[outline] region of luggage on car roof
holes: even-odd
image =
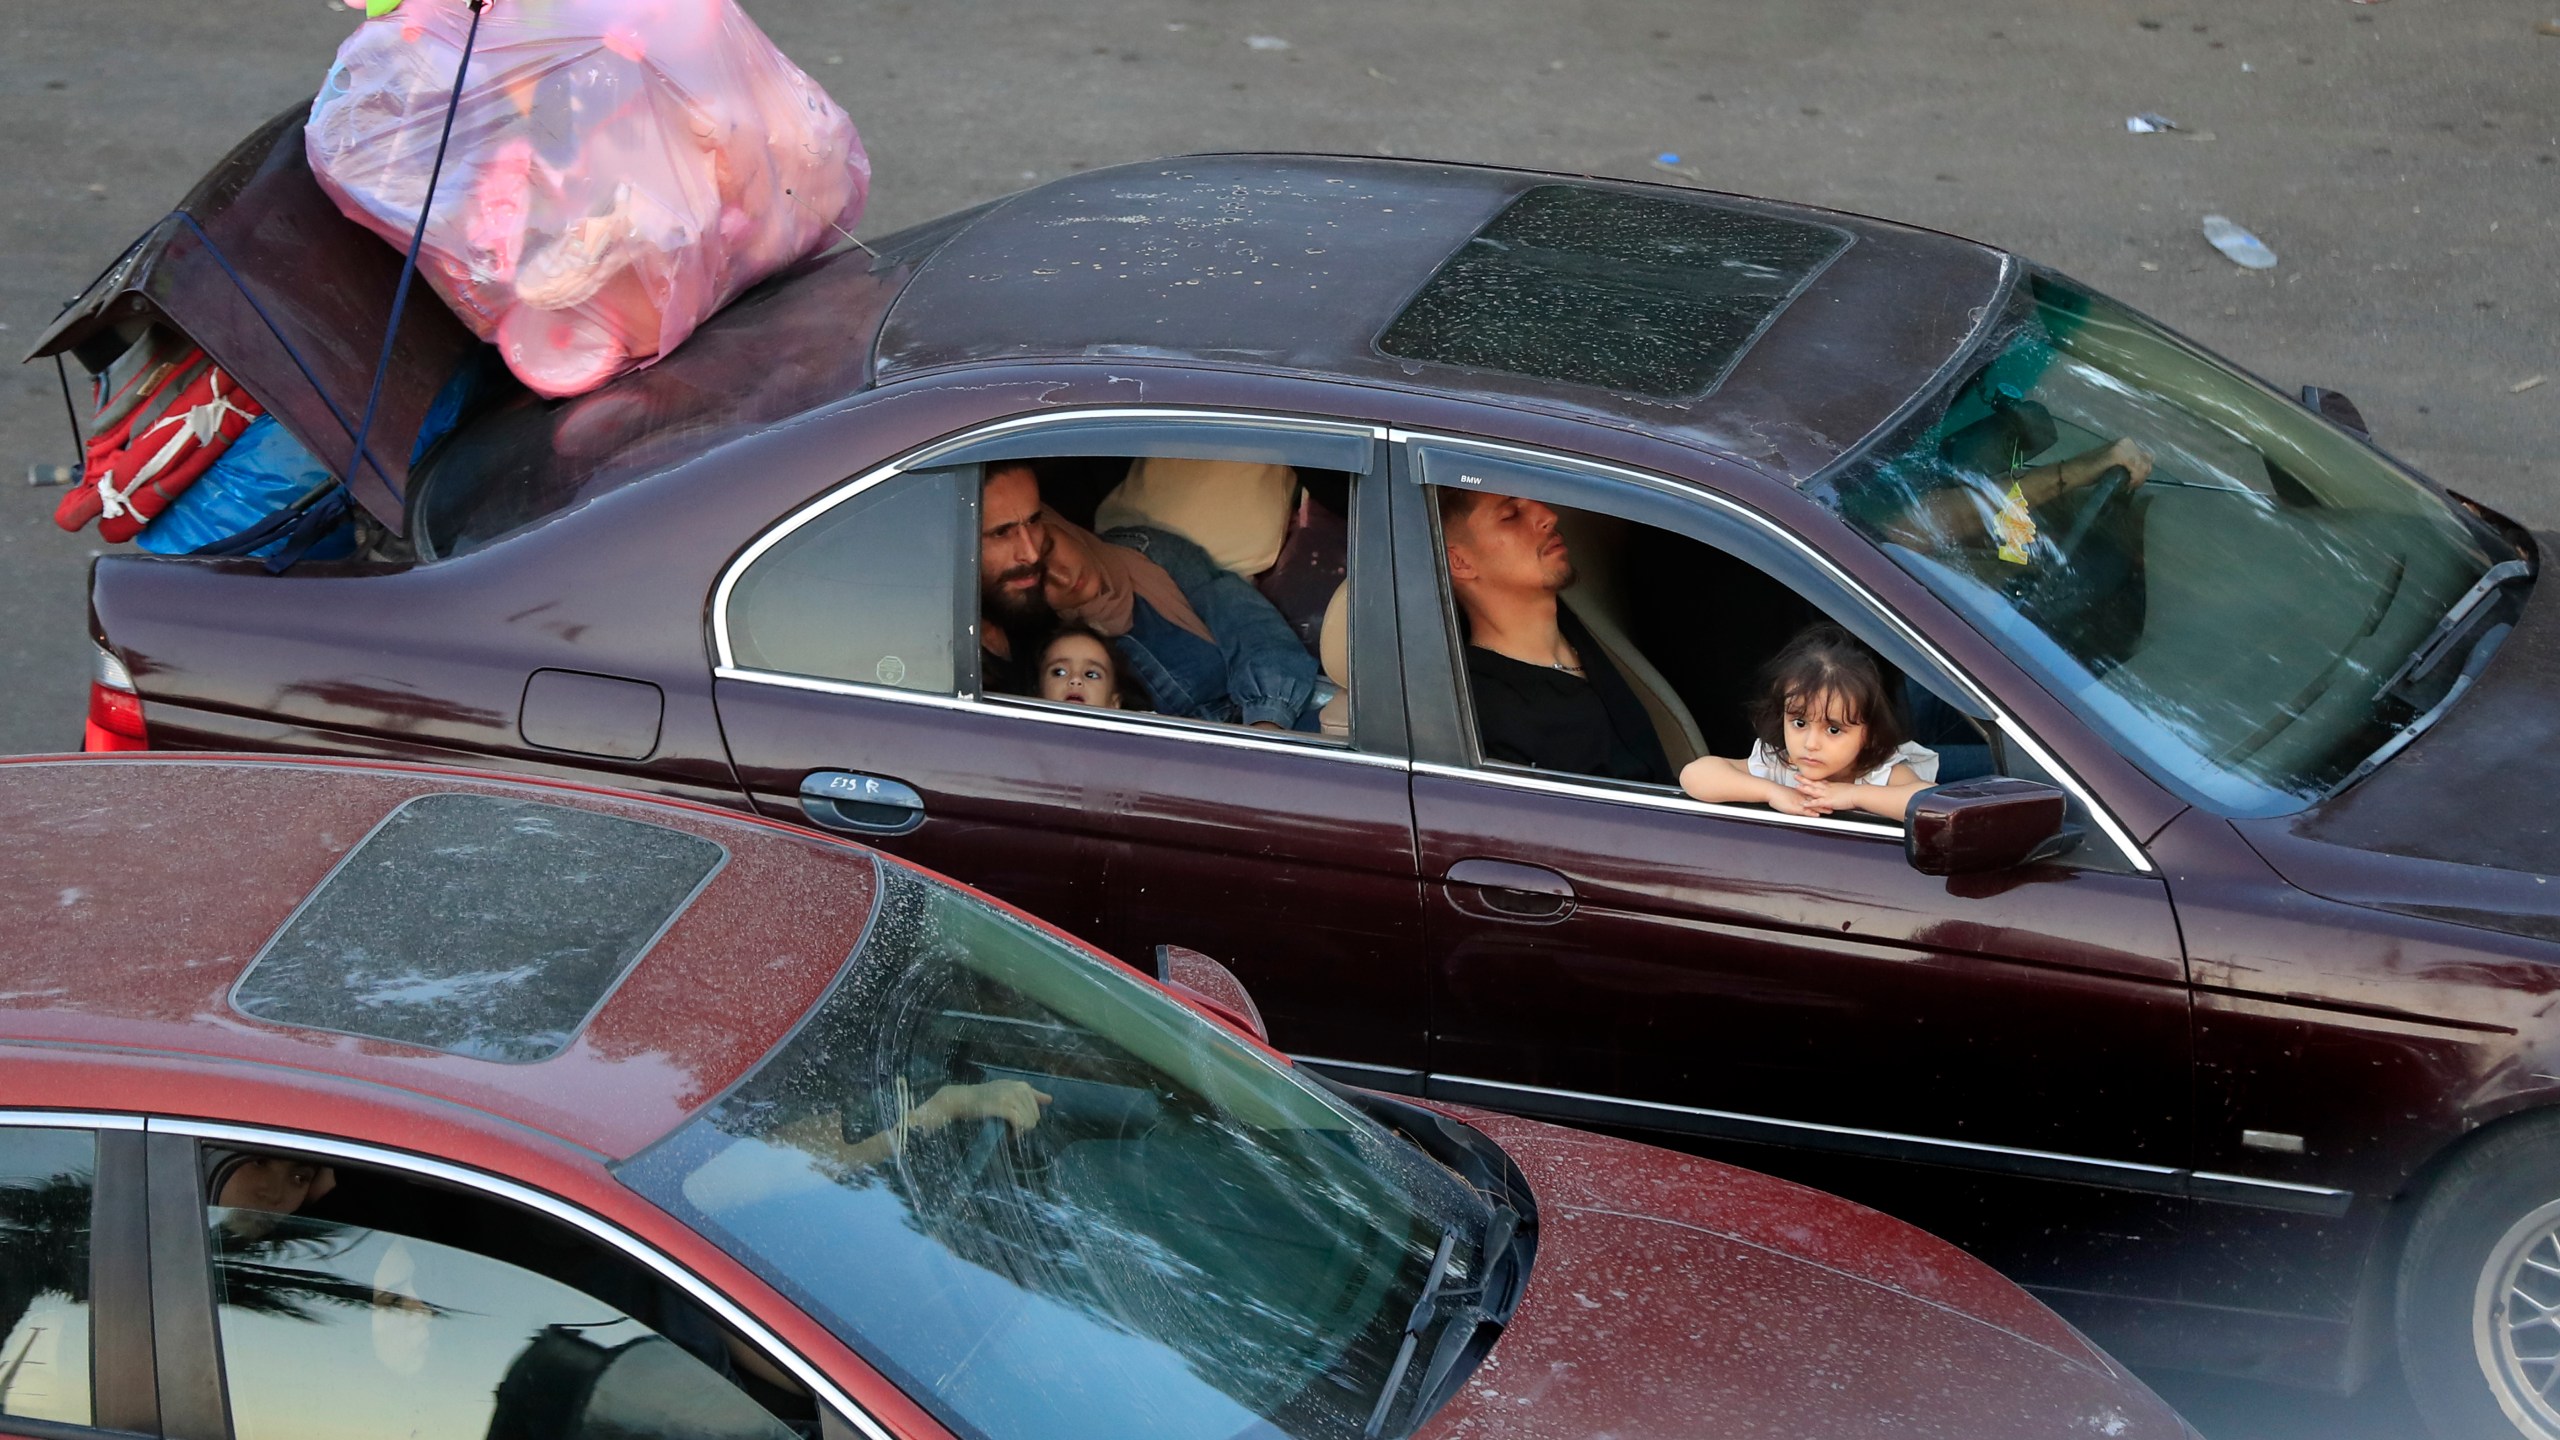
[[[849,234],[867,198],[870,164],[850,118],[730,0],[561,0],[476,11],[460,0],[409,0],[395,13],[365,21],[344,41],[311,109],[305,138],[314,176],[343,213],[404,252],[414,243],[431,174],[436,181],[419,245],[419,277],[536,392],[554,398],[584,393],[675,348],[706,318],[755,283]]]

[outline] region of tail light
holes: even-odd
[[[147,750],[149,743],[140,697],[124,664],[102,646],[96,650],[82,750],[89,752],[113,752]]]

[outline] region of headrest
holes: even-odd
[[[1250,578],[1270,568],[1279,556],[1296,500],[1298,482],[1291,467],[1273,463],[1149,457],[1134,461],[1125,479],[1100,501],[1093,527],[1098,533],[1129,524],[1167,529],[1201,546],[1220,567]]]
[[[1319,628],[1317,651],[1323,673],[1338,686],[1348,687],[1348,579],[1335,588],[1326,608]]]

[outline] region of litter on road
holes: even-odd
[[[2537,374],[2509,386],[2511,393],[2523,393],[2545,384],[2548,377],[2542,374]]]
[[[2147,134],[2174,131],[2181,128],[2172,120],[2155,112],[2145,112],[2126,117],[2124,124],[2127,132],[2133,134]]]
[[[2276,254],[2259,238],[2229,218],[2218,214],[2202,216],[2201,225],[2204,236],[2217,250],[2234,263],[2253,270],[2273,268],[2279,262]]]

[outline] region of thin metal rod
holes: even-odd
[[[86,438],[83,434],[77,410],[67,378],[67,367],[62,353],[58,350],[53,357],[56,361],[57,373],[74,441],[72,467],[76,474],[85,471]]]
[[[366,446],[394,349],[406,300],[410,290],[450,139],[480,23],[491,0],[468,0],[472,18],[451,93],[438,146],[412,238],[404,259],[387,324],[385,336],[359,425],[349,465],[350,473],[366,456]],[[376,470],[388,484],[388,477],[376,461]],[[405,503],[405,496],[394,495]]]
[[[861,241],[849,230],[836,221],[819,213],[804,197],[800,197],[792,187],[785,187],[783,193],[809,213],[834,229],[848,242],[878,260],[879,256],[868,245]]]

